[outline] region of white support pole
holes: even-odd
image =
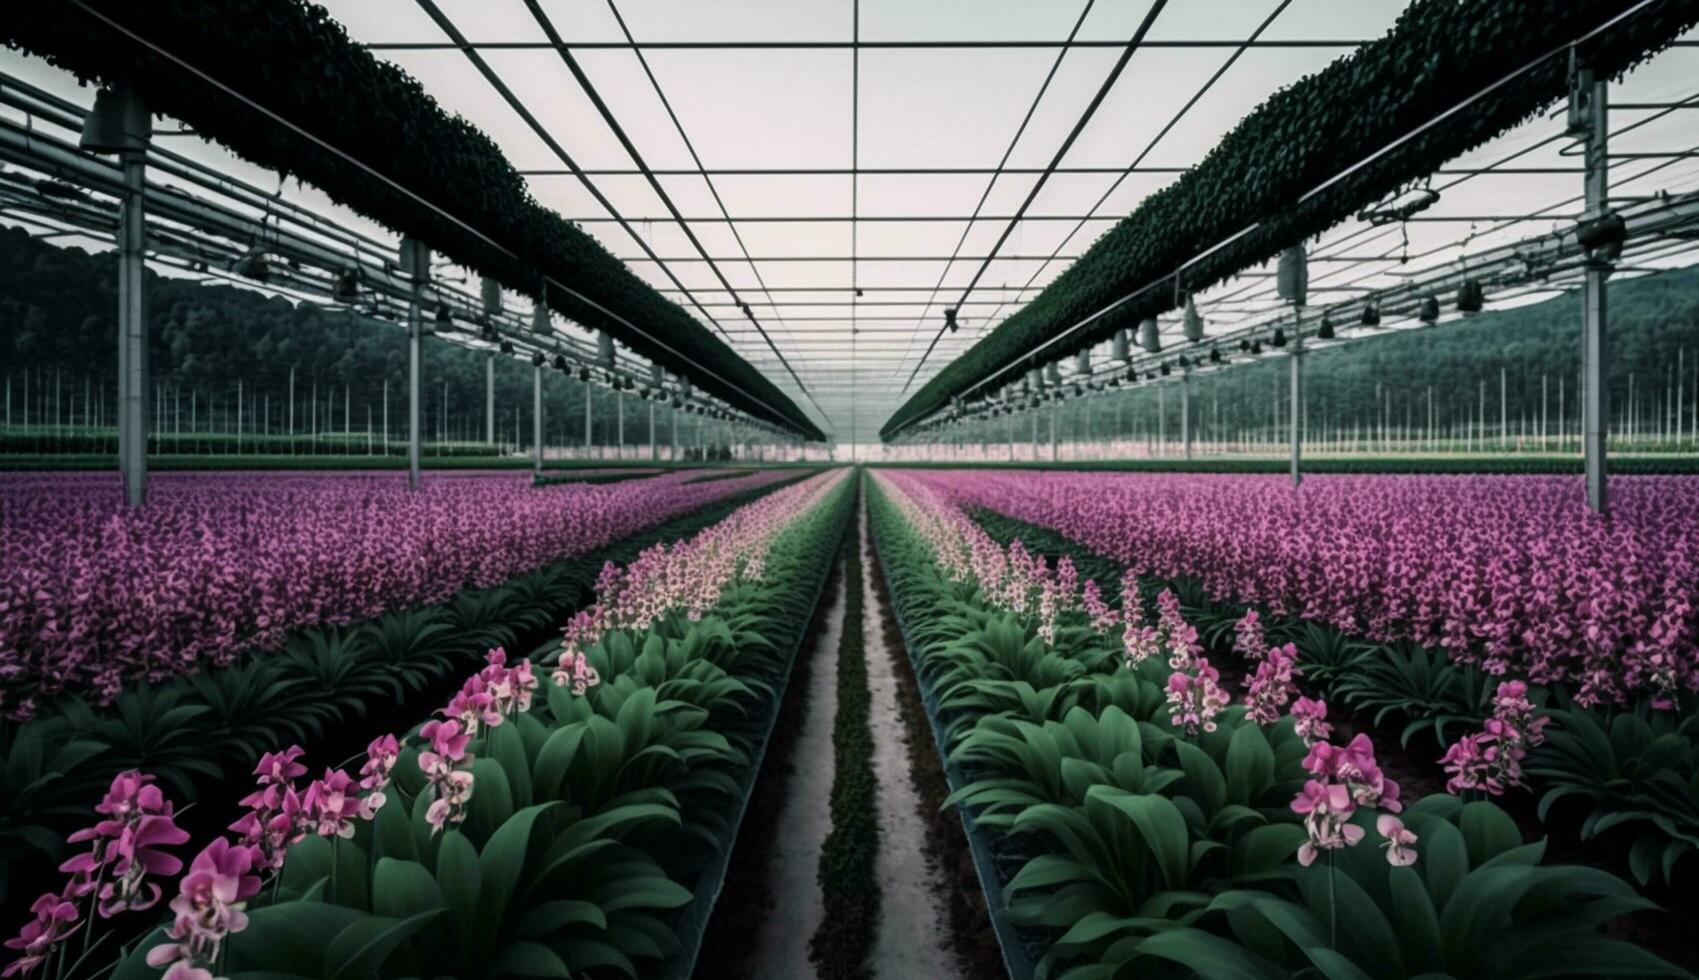
[[[1608,263],[1587,262],[1583,294],[1583,397],[1585,481],[1589,506],[1600,514],[1608,513],[1608,491],[1606,457],[1609,428],[1607,374],[1608,349],[1605,336],[1607,316],[1606,280],[1611,270]],[[1608,210],[1608,130],[1606,82],[1594,79],[1591,70],[1582,68],[1579,92],[1587,93],[1587,134],[1585,138],[1585,219],[1603,215]]]
[[[1058,460],[1058,419],[1060,398],[1051,401],[1050,426],[1050,458],[1053,463]]]
[[[649,402],[649,428],[650,462],[658,462],[659,458],[658,451],[658,444],[656,424],[656,402],[653,397]]]
[[[1157,437],[1155,443],[1154,455],[1166,455],[1165,441],[1166,437],[1166,384],[1158,383],[1157,387],[1158,395],[1158,406]]]
[[[484,439],[487,444],[493,445],[496,441],[495,430],[496,421],[495,404],[495,352],[491,351],[486,355],[485,368],[486,393],[485,408],[485,434]]]
[[[587,460],[592,454],[593,432],[593,398],[592,385],[587,381],[583,381],[585,397],[584,456]]]
[[[540,477],[543,470],[544,456],[543,447],[544,425],[544,409],[542,385],[543,369],[541,365],[533,364],[533,476]]]
[[[409,332],[409,419],[408,426],[409,448],[409,488],[417,491],[420,481],[422,434],[422,353],[424,291],[430,268],[429,251],[420,241],[408,239],[402,242],[403,266],[410,280],[408,328]]]
[[[624,389],[616,390],[617,428],[617,437],[618,457],[623,460],[625,447],[624,416],[624,404],[625,398]]]
[[[1182,376],[1181,429],[1184,459],[1191,460],[1193,456],[1191,427],[1190,422],[1191,415],[1190,408],[1191,383],[1190,374],[1190,369],[1185,369]]]
[[[124,191],[120,206],[119,229],[119,306],[120,466],[127,505],[140,507],[147,501],[148,377],[148,354],[145,287],[145,228],[144,223],[145,149],[131,149],[121,152]]]

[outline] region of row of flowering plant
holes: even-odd
[[[1540,865],[1541,845],[1524,845],[1510,818],[1492,804],[1436,795],[1410,804],[1383,768],[1366,736],[1335,743],[1325,701],[1298,696],[1296,651],[1243,629],[1240,647],[1252,664],[1245,706],[1192,692],[1220,683],[1172,594],[1144,609],[1139,589],[1124,582],[1119,622],[1081,611],[1059,621],[1057,646],[1047,645],[1032,623],[988,603],[962,560],[972,549],[948,536],[966,519],[913,473],[880,477],[870,507],[875,535],[924,685],[936,697],[954,765],[963,776],[950,800],[967,809],[999,866],[1020,869],[1000,883],[1023,942],[1046,950],[1038,969],[1085,977],[1217,975],[1286,976],[1317,969],[1334,976],[1533,976],[1538,963],[1573,962],[1576,975],[1683,975],[1679,970],[1625,943],[1572,927],[1650,906],[1624,883],[1600,871]]]
[[[617,964],[635,974],[634,958],[665,955],[678,946],[665,917],[692,897],[656,855],[674,859],[679,840],[700,840],[727,803],[706,771],[748,767],[748,749],[714,729],[714,718],[735,715],[754,661],[730,667],[740,653],[722,641],[728,621],[769,624],[769,632],[799,631],[772,587],[721,582],[723,602],[697,617],[671,616],[644,631],[611,631],[581,654],[600,665],[600,675],[551,672],[497,649],[430,720],[405,736],[383,736],[371,744],[358,768],[332,768],[311,781],[298,746],[265,756],[232,838],[210,844],[180,881],[171,920],[118,965],[116,977],[203,977],[256,969],[308,976],[408,976],[428,971],[466,977],[564,972]],[[759,552],[792,575],[827,562],[816,540],[824,496],[842,481],[826,475],[788,489],[778,506],[758,500],[765,522],[738,521],[737,527],[768,530]],[[55,906],[43,901],[44,915],[18,938],[45,964],[70,934]],[[538,915],[537,909],[581,910],[570,916]],[[134,893],[155,898],[146,878]],[[799,529],[775,545],[779,531]]]
[[[81,693],[98,703],[109,702],[128,686],[232,662],[242,651],[273,648],[297,628],[367,619],[392,609],[441,603],[462,589],[493,586],[538,567],[590,552],[650,525],[753,486],[785,479],[780,471],[763,471],[744,481],[691,482],[695,473],[681,472],[605,485],[577,484],[529,490],[515,473],[430,474],[421,492],[413,493],[392,474],[166,474],[158,478],[148,507],[126,509],[109,474],[23,474],[0,477],[0,634],[0,713],[15,720],[31,717],[45,700],[67,693]]]
[[[1578,481],[1557,477],[1427,477],[1325,476],[1307,482],[1298,494],[1276,477],[1085,472],[914,471],[906,477],[958,506],[982,507],[1058,531],[1142,577],[1195,580],[1211,598],[1251,604],[1276,615],[1300,616],[1375,641],[1406,639],[1446,651],[1454,661],[1539,684],[1571,684],[1579,704],[1619,704],[1644,695],[1669,708],[1677,694],[1699,687],[1699,484],[1678,478],[1646,477],[1621,484],[1608,522],[1587,510]]]

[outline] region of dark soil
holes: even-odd
[[[878,604],[878,620],[896,681],[906,730],[911,778],[919,799],[919,814],[927,829],[924,852],[945,892],[937,897],[947,913],[950,940],[957,963],[965,976],[976,978],[1004,977],[1005,972],[1000,949],[961,820],[955,809],[942,806],[950,791],[937,751],[905,643],[892,612],[882,568],[877,560],[866,563]]]
[[[756,940],[762,920],[773,912],[776,903],[770,885],[775,875],[773,852],[778,836],[778,825],[797,767],[795,748],[809,705],[810,680],[819,646],[834,604],[824,600],[817,605],[791,678],[734,847],[724,884],[709,921],[693,977],[699,980],[736,980],[752,975],[751,957],[757,952]],[[822,591],[830,597],[841,587],[844,553],[842,548]],[[779,869],[785,874],[813,875],[813,867]],[[845,534],[843,549],[856,546],[853,534]]]

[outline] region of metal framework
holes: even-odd
[[[1099,234],[1195,162],[1252,104],[1390,27],[1403,0],[1355,5],[1348,29],[1291,0],[1261,0],[1220,23],[1202,22],[1182,4],[1139,4],[1137,16],[1095,0],[1042,9],[1027,36],[973,37],[921,4],[865,18],[858,2],[839,20],[793,37],[795,27],[718,23],[726,11],[656,8],[615,0],[585,6],[568,25],[535,0],[490,23],[441,0],[331,0],[329,8],[367,48],[413,72],[436,99],[486,130],[528,178],[537,197],[573,219],[767,373],[840,442],[867,442],[904,397],[1040,291]],[[1663,206],[1647,197],[1699,187],[1699,163],[1688,127],[1699,99],[1670,100],[1670,76],[1699,77],[1699,42],[1687,40],[1629,76],[1614,94],[1606,150],[1584,159],[1560,118],[1540,118],[1433,173],[1439,203],[1394,225],[1351,220],[1309,244],[1310,302],[1297,320],[1269,274],[1251,273],[1195,296],[1211,344],[1228,347],[1283,320],[1304,325],[1330,310],[1338,317],[1373,297],[1394,306],[1419,289],[1454,288],[1458,271],[1511,270],[1541,240],[1605,205],[1644,214]],[[390,255],[394,243],[336,238],[320,210],[300,206],[292,219],[335,254]],[[1648,239],[1633,225],[1632,263],[1674,265],[1699,259],[1676,240]],[[206,232],[149,213],[162,262]],[[173,150],[184,135],[165,125],[156,133],[148,167],[192,171]],[[1494,300],[1553,283],[1581,286],[1580,267],[1565,265],[1549,283],[1489,281]],[[40,220],[31,189],[0,183],[6,214]],[[1335,341],[1304,340],[1310,351],[1405,327],[1392,315],[1379,330],[1342,330]],[[1610,165],[1612,188],[1601,201],[1582,195],[1583,176]],[[228,194],[221,167],[171,175]],[[240,191],[240,212],[262,214],[269,194]],[[1180,322],[1162,322],[1164,344],[1180,343]],[[95,216],[78,212],[73,226],[95,231]],[[308,264],[303,292],[325,286]],[[957,96],[979,85],[995,90],[976,100]],[[1100,372],[1114,363],[1095,351]]]
[[[401,317],[409,336],[408,449],[410,485],[418,487],[421,456],[421,354],[426,335],[486,353],[485,434],[493,442],[495,421],[494,357],[561,358],[591,384],[620,389],[653,382],[653,367],[628,355],[609,366],[599,358],[596,337],[551,320],[546,333],[538,333],[535,311],[492,309],[464,283],[472,278],[433,267],[428,250],[414,243],[396,244],[281,199],[239,179],[142,140],[111,161],[76,145],[86,117],[82,108],[17,79],[0,75],[0,107],[24,113],[22,120],[0,115],[0,162],[20,169],[0,168],[0,219],[46,237],[117,241],[120,257],[119,458],[127,502],[145,504],[148,389],[143,263],[210,280],[242,281],[276,295],[352,309],[378,320]],[[686,386],[671,395],[694,411],[734,418],[741,427],[770,433],[776,430]],[[534,367],[534,443],[539,471],[543,441],[541,367]],[[256,254],[266,257],[267,274],[259,281],[243,278],[243,262]],[[358,300],[335,300],[338,279],[350,273],[359,284]]]

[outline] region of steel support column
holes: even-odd
[[[1302,424],[1302,334],[1295,325],[1292,352],[1290,356],[1290,412],[1289,425],[1290,459],[1289,465],[1292,484],[1296,487],[1301,484]]]
[[[1050,462],[1057,460],[1057,414],[1063,404],[1058,401],[1051,401],[1050,406]]]
[[[1184,459],[1189,460],[1193,457],[1191,428],[1190,423],[1191,415],[1190,406],[1191,384],[1189,368],[1182,375],[1181,424],[1181,429]]]
[[[659,458],[658,451],[658,442],[656,424],[656,402],[652,398],[649,403],[649,428],[650,458],[651,462],[658,462]]]
[[[544,462],[543,441],[544,430],[542,385],[543,371],[542,365],[533,365],[533,465],[534,475],[541,476]]]
[[[417,491],[420,481],[422,434],[422,367],[423,307],[425,286],[429,275],[430,261],[429,250],[417,239],[405,239],[402,244],[402,266],[409,278],[408,330],[409,334],[409,414],[408,419],[409,457],[409,488]]]
[[[135,508],[147,503],[148,390],[149,378],[145,286],[145,215],[144,210],[145,150],[133,149],[121,153],[124,190],[120,207],[119,250],[119,290],[120,466],[126,502]]]
[[[486,354],[485,369],[486,394],[485,415],[485,443],[493,445],[495,441],[495,352],[491,351]]]
[[[1609,261],[1589,261],[1586,266],[1583,294],[1583,447],[1586,490],[1589,507],[1601,514],[1608,513],[1607,447],[1609,432],[1609,394],[1606,381],[1608,367],[1607,324],[1607,278],[1611,270]],[[1584,221],[1602,216],[1608,210],[1608,111],[1606,82],[1594,79],[1590,70],[1582,69],[1577,92],[1586,96],[1585,173],[1585,198]]]
[[[1166,407],[1165,400],[1166,384],[1158,384],[1158,433],[1156,443],[1156,455],[1166,455]]]

